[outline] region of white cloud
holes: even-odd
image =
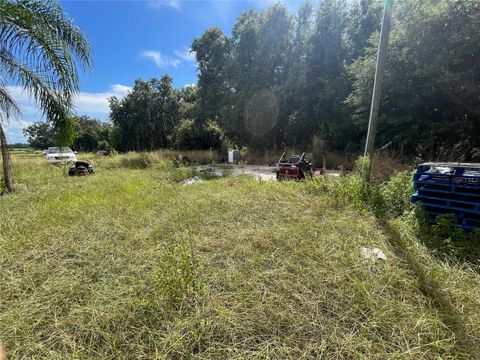
[[[190,48],[185,47],[183,50],[175,50],[174,52],[177,57],[185,61],[189,61],[193,62],[196,61],[195,52]]]
[[[15,86],[8,86],[7,89],[19,106],[21,111],[21,115],[8,121],[5,125],[6,132],[8,141],[12,143],[17,142],[24,142],[26,140],[22,133],[22,129],[29,126],[32,122],[44,120],[43,114],[35,103],[30,97],[28,92],[23,91],[21,87]],[[97,118],[104,121],[107,120],[110,112],[108,99],[113,96],[123,98],[132,88],[128,86],[120,84],[113,84],[107,91],[94,93],[92,92],[81,92],[74,98],[74,109],[77,115],[86,115]]]
[[[172,8],[176,10],[181,10],[180,4],[180,0],[149,0],[149,6],[154,8],[157,9],[161,8],[162,7],[167,7]]]
[[[147,51],[143,51],[141,54],[142,57],[145,58],[152,60],[159,68],[163,68],[171,66],[175,68],[178,66],[181,61],[177,58],[173,58],[168,56],[163,55],[158,51],[153,51],[149,50]]]
[[[108,114],[109,108],[108,98],[115,95],[109,92],[100,93],[96,93],[80,92],[75,99],[74,106],[76,113],[81,114],[87,113],[94,114]]]
[[[14,118],[10,119],[3,125],[7,139],[8,143],[23,143],[27,141],[23,134],[23,129],[31,125],[34,121],[38,121],[42,118],[40,117],[36,119],[35,118],[28,120],[24,120],[20,118]]]
[[[148,59],[154,62],[157,67],[162,68],[172,67],[177,68],[183,61],[188,62],[196,62],[195,52],[190,49],[192,48],[183,47],[183,50],[174,50],[175,57],[170,56],[162,54],[160,51],[146,50],[141,52],[140,56],[145,59]]]
[[[111,85],[111,91],[119,94],[123,94],[123,96],[127,95],[132,89],[132,87],[120,84]]]
[[[23,129],[17,128],[4,128],[8,143],[10,144],[21,143],[25,143],[27,142],[25,137],[23,134]]]
[[[74,106],[77,114],[84,114],[104,119],[108,118],[109,110],[109,104],[108,99],[114,95],[118,98],[122,98],[128,94],[132,89],[131,87],[120,84],[115,84],[110,86],[109,91],[97,93],[80,92],[75,99]]]
[[[31,125],[33,121],[26,121],[22,119],[12,119],[5,124],[4,127],[7,139],[11,143],[20,143],[25,142],[25,138],[23,134],[23,129]]]
[[[22,129],[31,125],[31,122],[20,119],[12,119],[12,120],[8,122],[8,126],[6,126],[10,129]]]

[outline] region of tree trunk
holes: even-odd
[[[0,146],[2,158],[4,183],[7,191],[12,192],[14,191],[13,178],[11,170],[11,166],[9,152],[7,145],[7,141],[6,136],[3,129],[0,124]]]

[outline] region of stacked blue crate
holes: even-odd
[[[417,203],[421,203],[424,207],[428,215],[435,217],[439,215],[448,213],[455,214],[464,229],[469,230],[480,229],[480,164],[466,163],[424,163],[417,166],[416,172],[414,176],[414,187],[416,192],[412,197],[412,202]]]

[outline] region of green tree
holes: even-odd
[[[40,149],[45,149],[49,147],[54,146],[56,142],[57,136],[53,128],[49,122],[36,122],[22,130],[24,135],[27,137],[28,144],[33,148]]]
[[[232,35],[229,60],[227,66],[225,83],[228,83],[228,91],[223,101],[223,111],[219,123],[225,128],[227,136],[238,142],[260,147],[275,147],[282,141],[287,105],[286,98],[282,98],[284,86],[288,75],[289,55],[292,50],[292,19],[286,7],[280,4],[276,4],[261,12],[251,10],[239,16],[233,28]],[[247,130],[245,125],[248,121],[247,106],[263,95],[266,91],[274,95],[276,99],[276,107],[277,118],[268,120],[274,125],[267,133],[255,134]],[[264,104],[266,108],[273,104]]]
[[[114,126],[112,133],[112,146],[121,151],[129,151],[133,150],[140,151],[151,150],[159,148],[167,148],[174,145],[174,132],[180,121],[180,114],[182,103],[182,94],[187,94],[173,88],[172,83],[172,78],[165,74],[161,79],[153,78],[147,81],[137,79],[132,90],[127,96],[120,100],[115,97],[110,98],[110,118]]]
[[[180,112],[180,117],[186,119],[196,119],[196,113],[198,97],[198,87],[195,85],[187,85],[179,90]]]
[[[364,54],[365,49],[370,46],[369,40],[373,33],[380,30],[381,18],[383,6],[383,2],[378,0],[354,0],[350,5],[347,16],[346,31],[344,39],[344,45],[347,57],[349,63],[357,59]]]
[[[102,149],[106,147],[110,148],[110,142],[111,124],[103,122],[97,119],[93,119],[87,116],[74,117],[75,129],[75,140],[72,146],[75,150],[84,151],[93,151]]]
[[[182,119],[176,131],[175,144],[176,148],[184,150],[199,149],[207,149],[211,148],[216,149],[220,148],[223,135],[222,130],[215,122],[211,121],[201,125],[195,124],[193,120],[187,119]]]
[[[59,145],[64,145],[72,140],[73,125],[70,120],[73,96],[78,90],[78,77],[77,64],[86,67],[90,65],[90,47],[88,42],[81,32],[66,15],[61,7],[55,0],[1,0],[0,5],[0,140],[2,153],[4,180],[7,191],[14,191],[8,151],[6,144],[6,137],[1,125],[20,110],[9,92],[7,84],[14,83],[26,90],[39,105],[45,115],[54,125],[57,131]]]
[[[225,97],[228,87],[225,77],[226,65],[227,57],[229,53],[229,40],[219,28],[211,28],[206,30],[202,36],[194,40],[191,47],[195,54],[199,70],[198,85],[198,96],[199,100],[197,110],[197,117],[201,124],[209,120],[216,120],[221,110],[222,101]]]
[[[288,77],[285,84],[284,95],[287,98],[286,103],[286,115],[285,132],[284,141],[294,146],[298,144],[305,143],[305,135],[314,131],[312,122],[308,121],[308,115],[306,114],[308,97],[307,84],[307,57],[310,52],[311,43],[309,38],[313,35],[314,7],[312,1],[306,1],[299,9],[295,19],[295,31],[292,50],[290,54],[288,73]]]
[[[112,128],[110,123],[101,122],[100,120],[91,118],[85,115],[73,117],[72,121],[74,125],[74,140],[71,146],[73,149],[81,151],[92,151],[107,147],[110,148],[110,140]],[[51,122],[36,122],[23,130],[24,135],[27,136],[28,143],[32,148],[43,149],[56,145],[58,136],[55,129]]]
[[[155,78],[150,80],[148,83],[152,91],[152,95],[151,104],[149,108],[150,114],[151,124],[148,128],[156,134],[155,138],[150,138],[150,149],[161,147],[166,148],[172,145],[175,128],[178,124],[179,120],[180,102],[180,93],[174,89],[172,85],[173,81],[169,75],[164,75],[159,81]]]
[[[348,81],[345,69],[346,52],[343,43],[346,26],[346,5],[344,0],[326,0],[319,5],[316,16],[314,31],[310,39],[310,51],[307,57],[307,82],[306,86],[307,96],[305,121],[314,122],[309,128],[328,143],[341,147],[343,131],[346,126],[343,111],[343,102],[348,93]]]
[[[390,38],[382,103],[377,139],[380,146],[388,143],[401,154],[416,155],[433,160],[468,160],[474,158],[474,149],[480,147],[480,114],[478,110],[478,92],[480,81],[480,66],[478,60],[480,37],[478,30],[480,22],[480,5],[479,1],[451,2],[447,0],[432,1],[409,0],[397,3],[395,10],[395,19]],[[354,80],[354,88],[348,102],[352,107],[359,131],[365,132],[374,73],[375,45],[376,38],[373,37],[363,56],[357,59],[351,66],[349,70]]]

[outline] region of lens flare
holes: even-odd
[[[268,133],[276,124],[278,115],[278,102],[276,96],[269,90],[266,89],[255,92],[249,100],[245,108],[244,123],[247,130],[254,136],[262,136]]]

